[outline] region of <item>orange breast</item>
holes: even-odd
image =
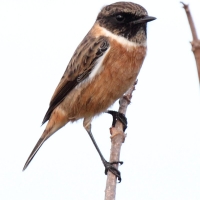
[[[103,62],[103,70],[90,82],[84,83],[80,86],[74,89],[68,96],[60,105],[66,112],[67,117],[74,120],[86,117],[90,117],[100,113],[104,111],[123,95],[134,82],[136,79],[146,54],[146,47],[142,46],[132,47],[125,47],[119,44],[113,39],[110,43],[110,49],[105,58]]]

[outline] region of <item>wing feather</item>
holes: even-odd
[[[69,93],[72,90],[79,84],[89,76],[89,75],[92,71],[95,65],[97,59],[104,55],[104,54],[109,47],[109,44],[107,38],[105,37],[94,38],[89,35],[87,35],[83,40],[79,46],[78,46],[65,71],[51,99],[49,107],[46,113],[42,122],[42,124],[49,120],[50,116],[53,111],[64,99]]]

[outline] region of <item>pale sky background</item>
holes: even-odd
[[[76,123],[67,125],[50,138],[41,148],[25,172],[22,169],[26,160],[43,131],[44,126],[40,126],[52,95],[71,57],[77,46],[93,24],[100,9],[105,5],[116,2],[101,0],[86,1],[76,0],[72,1],[50,0],[0,0],[0,77],[1,107],[0,116],[1,122],[0,145],[0,200],[65,200],[103,200],[106,180],[104,168],[90,139],[82,125],[82,120]],[[138,84],[127,113],[128,120],[127,137],[122,147],[120,160],[124,161],[124,165],[119,168],[122,174],[122,182],[117,185],[116,200],[200,200],[200,94],[195,62],[189,41],[193,40],[191,34],[185,12],[178,0],[163,1],[159,0],[142,0],[134,2],[140,4],[146,8],[150,16],[155,16],[158,20],[148,23],[148,53],[138,78]],[[109,160],[110,147],[109,130],[112,120],[111,115],[103,114],[92,122],[92,131],[105,157]],[[200,16],[200,0],[188,0],[190,7],[197,29],[200,30],[199,20]],[[112,108],[117,110],[118,103]]]

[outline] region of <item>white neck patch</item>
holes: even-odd
[[[101,34],[102,32],[104,36],[111,38],[114,40],[115,40],[119,43],[125,47],[129,46],[132,47],[142,46],[146,47],[147,46],[146,44],[146,40],[144,43],[140,44],[139,44],[135,42],[130,41],[124,37],[116,35],[106,29],[102,27],[98,27],[101,29]]]

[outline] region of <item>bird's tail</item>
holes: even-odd
[[[48,138],[44,136],[45,130],[44,132],[40,138],[32,151],[25,164],[23,168],[23,171],[26,169],[33,158],[42,145],[47,139]]]
[[[37,152],[46,140],[54,133],[59,129],[65,125],[68,121],[66,121],[66,117],[62,115],[63,114],[57,112],[56,114],[54,111],[53,117],[52,115],[48,122],[48,123],[42,135],[36,144],[30,155],[27,160],[23,168],[23,171],[27,168],[29,164]]]

